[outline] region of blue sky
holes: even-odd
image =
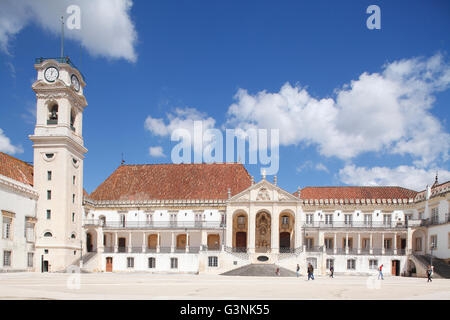
[[[0,112],[0,150],[27,161],[32,161],[32,144],[28,137],[34,127],[35,94],[30,88],[36,76],[33,66],[34,58],[59,56],[58,18],[69,4],[79,4],[82,13],[81,30],[66,31],[65,51],[86,77],[85,95],[88,102],[83,118],[83,135],[88,152],[85,159],[84,182],[87,191],[91,192],[119,166],[123,152],[126,164],[167,163],[174,145],[166,131],[150,127],[148,123],[158,123],[166,130],[199,118],[218,129],[253,126],[280,129],[280,164],[278,184],[292,193],[300,186],[349,185],[401,185],[419,190],[432,182],[438,169],[441,182],[450,179],[449,165],[450,41],[450,3],[446,1],[205,1],[166,1],[116,0],[116,6],[104,7],[83,1],[61,1],[56,5],[49,0],[33,1],[3,1],[0,5],[0,21],[10,29],[0,31],[0,82],[2,101]],[[381,30],[368,30],[366,7],[375,3],[381,8]],[[260,180],[260,166],[246,165],[251,175]],[[104,23],[94,24],[106,16],[118,17]],[[150,155],[149,147],[160,148]]]

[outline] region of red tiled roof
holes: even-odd
[[[0,152],[0,174],[12,179],[28,185],[33,186],[33,166],[18,159],[4,153]]]
[[[221,163],[219,164],[161,164],[139,165],[123,165],[119,167],[93,192],[88,197],[93,200],[182,200],[186,199],[207,200],[228,199],[228,188],[230,188],[232,196],[251,186],[251,178],[243,165],[234,163]]]
[[[300,199],[407,199],[414,198],[417,192],[409,189],[395,186],[345,186],[341,187],[306,187],[300,190]],[[293,193],[298,196],[298,193]]]

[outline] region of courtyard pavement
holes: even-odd
[[[293,299],[297,300],[312,299],[437,299],[450,300],[450,279],[434,279],[430,284],[423,278],[386,277],[385,280],[377,280],[376,275],[370,276],[336,276],[333,280],[326,276],[319,276],[309,282],[304,275],[298,278],[284,277],[250,277],[238,276],[166,274],[130,273],[92,273],[88,274],[24,273],[0,273],[0,299],[84,299],[88,300],[107,299],[161,299],[176,300],[180,299],[193,300],[234,300],[247,299],[254,300]]]

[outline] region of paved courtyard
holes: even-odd
[[[207,300],[214,299],[253,299],[257,300],[272,299],[445,299],[450,300],[450,279],[434,279],[432,283],[427,283],[425,279],[419,278],[385,277],[384,281],[376,280],[376,275],[371,277],[359,276],[338,276],[333,279],[326,277],[318,277],[313,281],[307,281],[304,276],[299,278],[281,277],[240,277],[208,275],[160,275],[141,273],[105,273],[73,275],[65,274],[17,273],[7,274],[3,273],[0,277],[0,299],[164,299],[174,300],[179,299],[186,299],[190,300],[201,299]]]

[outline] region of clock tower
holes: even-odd
[[[32,88],[36,94],[37,102],[36,123],[34,134],[28,137],[33,141],[34,155],[34,187],[39,194],[37,205],[36,244],[36,254],[40,271],[62,271],[75,262],[80,256],[84,240],[82,234],[83,167],[84,154],[88,151],[83,145],[82,126],[82,115],[87,103],[83,93],[83,89],[85,85],[84,78],[68,58],[47,59],[41,58],[36,59],[37,80],[33,83]]]

